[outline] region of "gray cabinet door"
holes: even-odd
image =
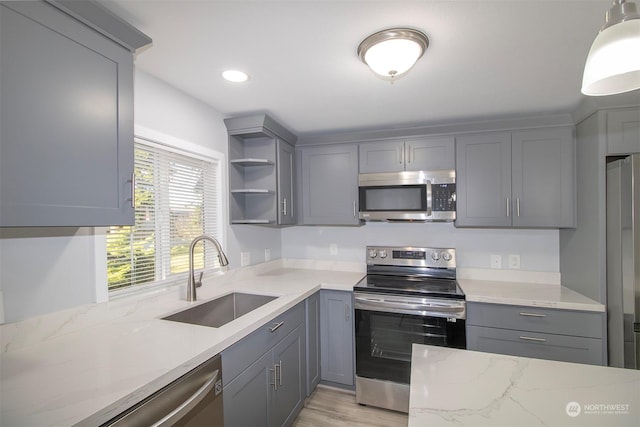
[[[318,291],[306,300],[306,328],[307,332],[306,365],[307,372],[306,373],[306,393],[309,397],[316,387],[320,380],[320,302],[319,293]]]
[[[340,145],[305,147],[301,148],[301,186],[302,208],[302,224],[307,225],[356,225],[360,223],[358,216],[358,157],[357,144],[341,144]]]
[[[133,58],[129,51],[44,2],[19,2],[0,6],[1,73],[0,120],[0,226],[87,226],[133,224],[132,192],[133,154]]]
[[[354,382],[354,335],[352,307],[352,293],[340,291],[326,291],[322,290],[321,296],[321,380],[352,386]]]
[[[405,168],[405,148],[404,141],[391,140],[359,144],[359,173],[371,173],[388,172],[403,171]]]
[[[277,168],[278,180],[277,184],[278,194],[278,224],[283,225],[291,225],[295,223],[294,208],[294,201],[293,197],[294,193],[294,148],[282,140],[278,138],[277,143],[278,152],[277,153]]]
[[[273,386],[274,379],[273,352],[269,351],[252,364],[232,381],[224,387],[223,395],[224,415],[225,426],[230,427],[263,426],[268,421],[270,401],[270,390]]]
[[[420,170],[434,171],[437,170],[451,170],[455,169],[455,139],[452,137],[425,137],[405,141],[405,170],[409,170],[413,171]]]
[[[389,140],[359,144],[359,173],[393,172],[407,170],[413,171],[418,170],[451,170],[455,168],[455,141],[453,137],[423,137],[407,140]]]
[[[512,192],[513,208],[512,223],[514,227],[575,227],[575,173],[574,158],[575,148],[572,128],[564,128],[533,130],[514,132],[512,136]]]
[[[640,153],[640,109],[634,108],[607,112],[607,154],[627,154]]]
[[[502,227],[511,225],[512,208],[511,203],[511,135],[507,133],[485,133],[456,137],[456,166],[457,200],[456,225],[461,226]]]
[[[272,397],[270,403],[269,426],[277,426],[290,425],[302,408],[305,396],[304,372],[305,362],[304,326],[301,325],[273,348],[274,369],[276,370],[275,386],[270,389]]]

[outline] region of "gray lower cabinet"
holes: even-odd
[[[486,352],[579,363],[601,365],[605,362],[602,343],[603,331],[603,313],[494,304],[467,302],[467,349]]]
[[[290,425],[302,408],[306,392],[306,375],[305,302],[302,302],[222,352],[224,418],[226,426],[277,426]]]
[[[300,191],[302,218],[302,225],[360,225],[358,214],[358,144],[338,144],[336,145],[304,147],[299,149],[300,169]]]
[[[89,27],[93,13],[97,22],[108,23],[116,20],[121,31],[137,31],[92,3],[78,2],[63,2],[72,9],[80,8],[81,22],[46,2],[30,1],[26,2],[3,2],[0,6],[0,61],[3,65],[0,80],[0,227],[56,226],[94,226],[134,224],[134,211],[132,206],[133,142],[133,55],[129,49]]]
[[[454,137],[422,137],[408,140],[389,140],[359,144],[359,173],[368,173],[426,170],[430,171],[439,170],[453,170],[455,166],[455,144]]]
[[[306,299],[306,340],[307,344],[306,349],[306,362],[307,366],[306,385],[306,395],[309,397],[320,381],[320,292],[317,292]]]
[[[322,290],[320,295],[321,299],[320,306],[321,312],[320,316],[321,378],[322,382],[328,382],[350,387],[354,386],[354,327],[352,297],[352,292],[344,291]]]
[[[543,228],[558,228],[575,227],[576,222],[575,163],[575,144],[572,127],[527,130],[510,133],[505,132],[464,135],[456,138],[457,217],[455,226]]]

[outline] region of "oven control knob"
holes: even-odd
[[[370,258],[376,258],[377,254],[377,251],[373,249],[372,249],[368,251],[368,254]]]
[[[443,259],[446,261],[450,261],[452,258],[451,254],[447,252],[446,251],[443,255]]]
[[[379,257],[383,259],[387,257],[387,251],[385,250],[380,250],[379,252],[378,250]]]
[[[432,260],[437,261],[440,259],[440,253],[436,252],[432,252],[431,256]]]

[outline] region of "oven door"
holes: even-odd
[[[418,298],[411,302],[411,297],[386,296],[362,294],[355,293],[356,376],[365,378],[409,384],[412,343],[459,348],[466,349],[466,337],[464,313],[464,301],[451,300],[451,307],[445,307],[449,302],[441,300],[425,305],[425,299]]]

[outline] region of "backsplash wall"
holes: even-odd
[[[370,245],[423,246],[430,247],[451,247],[456,249],[457,267],[468,268],[490,269],[491,255],[502,255],[503,270],[508,270],[508,254],[520,255],[521,271],[559,272],[559,230],[515,229],[481,229],[457,228],[451,223],[377,223],[373,222],[360,227],[301,227],[283,228],[282,233],[282,258],[300,258],[365,262],[365,246]],[[337,245],[337,255],[331,255],[330,245]]]

